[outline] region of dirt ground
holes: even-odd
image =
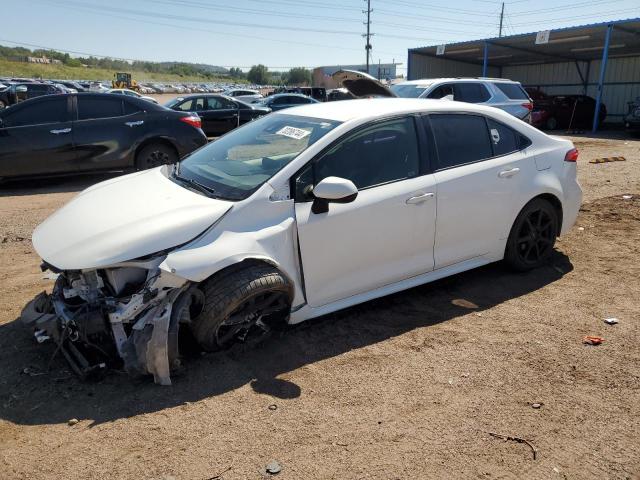
[[[115,372],[98,383],[82,383],[72,376],[51,345],[39,347],[17,319],[24,304],[52,283],[42,277],[30,239],[32,228],[83,188],[106,177],[98,176],[10,184],[0,187],[0,455],[0,479],[261,479],[266,463],[276,459],[282,467],[280,479],[425,479],[429,478],[638,479],[640,467],[640,141],[609,134],[610,138],[572,137],[581,152],[578,170],[586,199],[575,228],[559,242],[551,265],[526,274],[512,274],[496,264],[358,306],[295,328],[255,350],[207,355],[190,362],[172,387],[160,387],[149,381],[135,382]],[[626,162],[590,164],[588,159],[616,155],[626,156]],[[605,337],[601,346],[583,345],[585,334]],[[496,438],[491,433],[526,439],[530,444]],[[609,316],[621,321],[613,327],[602,322]]]

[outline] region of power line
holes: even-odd
[[[342,30],[333,30],[305,28],[290,26],[280,26],[241,22],[232,22],[207,19],[171,14],[166,14],[137,10],[104,6],[91,6],[71,0],[49,0],[53,3],[65,5],[71,5],[75,8],[103,12],[124,13],[132,15],[190,22],[212,24],[228,25],[230,26],[254,28],[276,30],[280,31],[285,30],[291,31],[320,33],[329,34],[357,35],[357,32]]]

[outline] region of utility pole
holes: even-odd
[[[505,4],[503,1],[502,4],[500,16],[499,33],[499,37],[502,37],[503,22],[504,14],[504,10]]]
[[[366,29],[366,33],[367,34],[363,35],[366,39],[365,49],[366,53],[366,73],[369,74],[369,69],[370,51],[372,47],[370,43],[370,38],[373,34],[370,33],[370,22],[371,24],[370,16],[372,11],[371,8],[371,0],[367,0],[367,10],[362,12],[367,14]]]

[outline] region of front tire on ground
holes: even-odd
[[[282,273],[276,268],[266,263],[246,261],[230,267],[215,275],[201,285],[205,298],[204,310],[191,324],[193,335],[201,347],[207,351],[220,351],[238,342],[255,343],[266,337],[274,326],[285,321],[290,312],[291,301],[293,294],[293,287]]]
[[[178,159],[178,153],[171,147],[161,143],[155,143],[146,146],[136,155],[136,159],[135,161],[137,170],[144,170],[160,166],[166,164],[174,164]]]
[[[559,232],[559,220],[557,211],[551,203],[541,198],[536,198],[529,202],[522,210],[514,222],[508,239],[505,254],[505,262],[516,271],[527,271],[538,267],[547,262],[552,253],[556,238]]]

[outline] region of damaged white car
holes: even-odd
[[[570,228],[577,217],[582,192],[576,180],[576,151],[570,141],[551,137],[497,109],[448,101],[400,99],[366,99],[304,106],[269,115],[248,124],[191,154],[181,162],[108,180],[87,189],[41,224],[32,236],[44,268],[60,274],[50,295],[40,295],[24,309],[23,318],[40,341],[53,340],[79,375],[86,375],[114,366],[135,374],[152,374],[158,383],[170,384],[171,370],[178,365],[188,336],[202,349],[210,352],[259,338],[283,323],[292,324],[502,259],[519,270],[537,267],[549,259],[556,237]]]

